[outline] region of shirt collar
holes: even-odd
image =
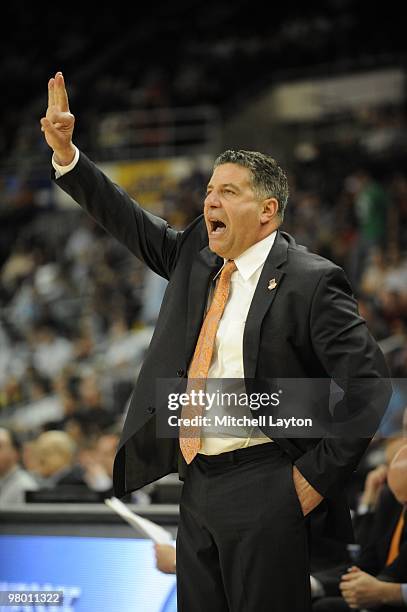
[[[234,260],[238,270],[244,280],[247,281],[256,271],[259,267],[263,265],[274,243],[277,231],[275,231],[250,247]],[[215,280],[221,271],[220,269],[215,278]],[[227,260],[224,260],[224,266],[225,264]]]

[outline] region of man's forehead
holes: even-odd
[[[219,165],[215,168],[209,182],[210,185],[234,184],[240,187],[246,187],[251,185],[251,175],[249,169],[238,164],[227,163]]]

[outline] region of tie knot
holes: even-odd
[[[220,276],[221,279],[226,278],[224,277],[230,278],[233,273],[233,272],[237,270],[237,267],[234,260],[228,260],[223,267]]]

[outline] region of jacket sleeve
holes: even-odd
[[[123,190],[109,179],[100,169],[81,152],[78,162],[74,169],[57,179],[53,176],[55,183],[71,196],[92,218],[154,271],[168,280],[175,265],[182,232],[178,232],[171,228],[166,221],[146,211]]]
[[[333,428],[329,434],[319,441],[315,447],[300,457],[295,463],[297,467],[310,484],[325,497],[331,496],[344,484],[356,467],[381,421],[391,396],[391,386],[387,367],[382,352],[368,330],[365,322],[359,314],[350,286],[342,269],[333,265],[323,272],[319,280],[312,299],[310,314],[310,334],[313,348],[327,375],[343,389],[343,397],[335,407],[333,415]]]

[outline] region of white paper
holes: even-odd
[[[167,544],[172,543],[172,535],[160,526],[147,519],[140,516],[133,512],[122,502],[117,497],[113,497],[109,499],[105,499],[105,504],[120,515],[123,519],[129,523],[134,529],[153,541],[158,544]]]

